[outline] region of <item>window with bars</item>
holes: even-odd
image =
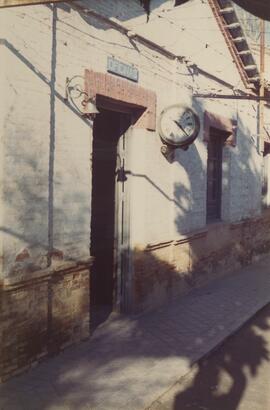
[[[228,135],[226,132],[213,128],[210,128],[210,132],[208,146],[207,174],[207,222],[210,222],[221,219],[221,208],[222,186],[222,154],[224,143]]]

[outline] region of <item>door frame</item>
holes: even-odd
[[[126,312],[128,309],[129,294],[128,293],[128,284],[130,281],[131,270],[130,269],[130,258],[131,254],[130,247],[130,184],[130,175],[126,176],[125,172],[121,175],[120,171],[120,177],[127,178],[128,183],[119,181],[117,174],[115,180],[115,235],[114,258],[115,263],[114,266],[115,284],[114,295],[114,310],[118,312]],[[117,144],[117,163],[120,157],[119,170],[123,166],[124,171],[126,172],[130,162],[129,155],[129,141],[131,130],[131,123],[127,130],[122,133]]]
[[[130,235],[130,184],[126,184],[125,201],[125,234],[127,238],[126,243],[126,255],[124,258],[124,263],[125,273],[119,264],[119,260],[123,260],[119,246],[119,236],[120,232],[119,227],[120,222],[119,215],[119,207],[120,203],[119,198],[119,189],[115,186],[115,208],[114,247],[113,251],[114,255],[113,280],[113,311],[120,313],[124,313],[129,311],[131,293],[130,288],[132,270],[131,269]],[[144,110],[142,107],[134,106],[130,104],[117,101],[104,96],[97,96],[96,103],[97,108],[108,110],[112,112],[127,114],[130,116],[130,125],[126,132],[125,141],[126,146],[125,151],[126,166],[128,166],[130,153],[128,148],[130,135],[132,131],[132,127]],[[117,156],[118,154],[118,147],[117,149]],[[117,185],[116,179],[115,184]]]

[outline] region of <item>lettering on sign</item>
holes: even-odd
[[[135,67],[131,65],[126,64],[115,59],[116,58],[108,57],[107,62],[107,72],[112,73],[122,77],[126,78],[135,82],[138,82],[139,74],[138,69]]]

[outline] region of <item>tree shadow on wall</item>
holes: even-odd
[[[186,200],[188,189],[188,204],[183,212],[183,207],[175,207],[175,223],[176,231],[180,234],[187,234],[201,230],[205,240],[197,240],[200,236],[190,241],[190,255],[191,263],[190,268],[194,276],[201,277],[200,284],[206,283],[212,275],[219,276],[231,270],[251,264],[257,256],[268,252],[268,247],[262,244],[268,240],[260,235],[259,222],[255,219],[260,215],[261,205],[261,182],[259,165],[256,164],[257,148],[249,130],[239,117],[238,119],[238,133],[236,147],[224,144],[222,152],[221,214],[220,218],[206,223],[207,203],[207,144],[200,140],[194,142],[187,152],[177,150],[175,157],[180,172],[188,176],[185,184],[181,181],[177,181],[174,186],[175,202],[182,202]],[[204,105],[197,102],[194,106],[195,110],[203,115]],[[228,112],[228,118],[232,115]]]
[[[55,176],[55,156],[59,156],[58,146],[63,144],[63,134],[59,136],[56,129],[56,107],[58,103],[65,105],[76,120],[91,128],[91,122],[80,115],[61,93],[57,91],[56,80],[57,55],[58,49],[57,33],[58,11],[60,4],[39,6],[49,10],[52,20],[51,35],[51,52],[44,61],[44,72],[40,71],[38,61],[34,57],[32,61],[22,53],[18,44],[10,42],[9,39],[0,39],[1,44],[32,74],[40,81],[40,87],[49,87],[46,115],[41,111],[36,118],[36,112],[33,108],[33,127],[17,119],[14,107],[18,102],[19,94],[16,90],[16,81],[13,87],[17,100],[13,99],[7,115],[7,120],[9,136],[5,141],[5,158],[9,158],[5,163],[5,174],[11,177],[8,183],[3,184],[4,201],[6,207],[9,211],[0,229],[5,235],[7,247],[12,250],[4,260],[4,270],[7,275],[6,266],[14,265],[14,274],[19,271],[23,262],[16,262],[16,255],[25,246],[34,259],[25,261],[26,267],[30,271],[46,268],[52,262],[50,257],[59,251],[55,248],[56,244],[63,243],[71,250],[75,248],[74,244],[80,240],[81,231],[86,237],[89,227],[85,228],[89,222],[89,216],[88,197],[76,187],[72,190],[63,185],[67,182],[67,171],[63,172],[58,168]],[[47,130],[47,139],[38,140],[39,130],[37,124]],[[69,172],[78,181],[81,177],[72,163]],[[59,176],[64,188],[64,193],[60,191]],[[30,101],[34,107],[34,98],[30,91]],[[70,260],[76,260],[75,253],[73,257],[63,255]],[[73,222],[71,227],[70,213],[73,214]],[[58,204],[55,197],[58,196]]]
[[[236,147],[223,147],[222,189],[222,201],[221,220],[214,225],[208,225],[204,241],[193,240],[190,244],[191,266],[191,279],[194,278],[194,286],[200,286],[208,281],[213,277],[222,276],[227,272],[250,264],[254,261],[256,254],[268,252],[262,243],[266,238],[262,239],[252,219],[260,214],[260,169],[255,165],[256,147],[248,129],[238,117],[238,138]],[[266,367],[269,360],[269,342],[266,338],[269,327],[269,308],[264,311],[264,316],[257,317],[255,327],[251,323],[238,335],[218,350],[214,357],[200,361],[193,375],[188,378],[171,397],[165,395],[164,401],[161,405],[153,408],[181,410],[186,409],[233,410],[242,409],[241,402],[248,386],[258,375],[260,367]],[[191,209],[197,203],[206,204],[206,170],[203,166],[195,143],[191,150],[197,169],[196,176],[192,178],[192,165],[181,152],[176,158],[190,177],[190,208],[187,216],[190,220],[195,219],[195,225],[199,229],[204,227],[205,221],[200,214],[196,223],[196,210]],[[186,215],[177,214],[175,221],[178,232],[185,231],[184,221]],[[183,190],[182,182],[175,184],[175,196],[180,197]],[[230,220],[237,224],[229,226]],[[203,184],[203,191],[199,188]]]

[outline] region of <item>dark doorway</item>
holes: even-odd
[[[125,133],[130,125],[130,116],[124,113],[103,109],[99,107],[100,114],[98,114],[94,122],[93,131],[92,181],[91,220],[91,255],[95,258],[91,272],[90,294],[91,308],[91,325],[95,327],[107,317],[112,311],[116,302],[117,294],[120,290],[116,288],[121,280],[116,276],[120,274],[118,266],[118,236],[122,234],[117,231],[120,224],[119,217],[119,199],[117,183],[123,184],[125,179],[122,174],[125,174],[124,163],[122,159],[123,151],[121,142]]]

